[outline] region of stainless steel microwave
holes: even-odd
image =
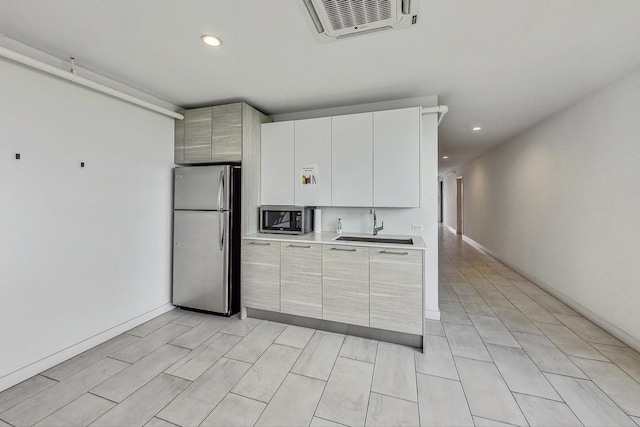
[[[260,232],[265,233],[298,234],[304,234],[312,231],[313,217],[313,212],[312,208],[303,206],[260,206],[259,213]]]

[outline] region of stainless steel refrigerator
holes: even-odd
[[[240,303],[239,269],[240,245],[240,167],[236,165],[211,165],[207,166],[180,167],[174,169],[173,286],[172,297],[173,305],[226,315],[230,315],[239,311]]]

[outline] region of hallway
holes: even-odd
[[[439,234],[439,291],[441,322],[432,322],[426,346],[431,349],[418,366],[419,372],[460,381],[476,425],[493,425],[477,417],[520,425],[526,421],[532,425],[592,425],[607,426],[640,424],[640,355],[636,352],[546,292],[441,226]],[[451,383],[452,389],[460,390],[456,383]]]

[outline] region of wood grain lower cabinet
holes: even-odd
[[[422,334],[423,320],[422,308],[423,302],[422,284],[423,262],[423,252],[418,250],[387,249],[371,248],[370,259],[370,327],[414,334]]]
[[[322,245],[301,243],[281,243],[281,298],[280,311],[284,313],[322,319]]]
[[[249,307],[266,310],[280,312],[280,260],[281,255],[280,242],[269,241],[245,240],[243,243],[242,280],[242,305]]]
[[[323,302],[322,307],[323,319],[333,321],[369,327],[369,248],[360,246],[330,245],[323,245],[323,266],[322,270],[323,286]]]

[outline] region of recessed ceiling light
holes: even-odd
[[[476,131],[480,131],[482,128],[478,126],[476,127],[475,127],[471,130]]]
[[[203,42],[209,46],[216,47],[220,46],[222,44],[222,40],[218,37],[214,35],[208,34],[204,34],[201,38]]]
[[[442,159],[448,159],[448,156],[443,156]]]

